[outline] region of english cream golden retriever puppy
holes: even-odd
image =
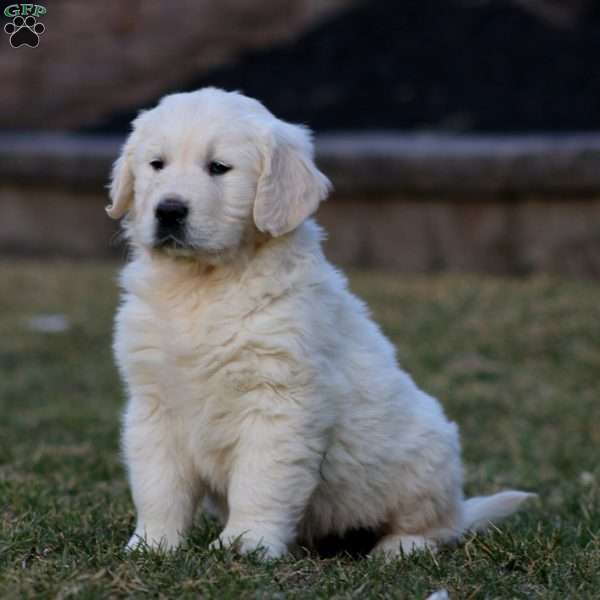
[[[392,555],[438,545],[513,512],[529,494],[513,491],[464,501],[459,438],[456,425],[446,418],[438,401],[419,389],[397,363],[394,348],[370,318],[366,306],[348,291],[345,277],[327,262],[321,250],[322,230],[309,218],[329,192],[330,182],[315,166],[309,130],[279,120],[259,102],[237,93],[210,88],[165,97],[156,108],[140,114],[113,170],[109,216],[121,219],[133,254],[122,275],[123,300],[116,319],[115,354],[129,397],[124,420],[123,445],[138,522],[128,546],[177,547],[191,526],[196,506],[202,501],[225,525],[216,543],[244,553],[260,548],[267,558],[281,557],[295,544],[309,545],[321,537],[357,528],[374,529],[380,536],[374,551]]]

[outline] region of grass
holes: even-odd
[[[343,551],[328,559],[312,555],[262,565],[255,556],[239,559],[226,552],[208,552],[207,545],[217,532],[215,525],[199,516],[186,548],[170,555],[124,554],[123,549],[135,518],[119,456],[119,415],[124,399],[110,352],[112,316],[117,303],[114,264],[0,262],[0,598],[106,598],[110,597],[235,598],[423,598],[442,587],[454,598],[600,598],[600,284],[547,278],[524,280],[449,276],[409,277],[355,272],[351,286],[370,303],[375,315],[396,344],[401,362],[424,388],[441,398],[449,415],[461,425],[469,494],[490,492],[510,486],[539,492],[540,499],[487,535],[469,537],[461,547],[391,562],[352,557]],[[64,313],[72,326],[62,334],[31,331],[28,318],[39,313]]]

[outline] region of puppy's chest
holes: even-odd
[[[231,456],[246,416],[257,409],[255,395],[246,393],[259,387],[269,378],[272,358],[262,355],[253,323],[256,313],[247,301],[241,311],[233,308],[231,298],[220,301],[190,296],[185,302],[152,304],[133,297],[124,307],[126,330],[121,333],[121,338],[132,341],[128,354],[130,387],[133,394],[139,396],[150,390],[153,396],[177,422],[181,444],[191,452],[199,472],[214,490],[223,491],[228,477]]]
[[[242,315],[237,315],[218,303],[199,302],[167,308],[163,307],[154,311],[154,323],[149,332],[161,358],[159,370],[154,370],[154,376],[162,389],[165,403],[173,404],[192,403],[196,404],[208,396],[219,392],[220,397],[229,390],[227,374],[242,360],[249,342]]]

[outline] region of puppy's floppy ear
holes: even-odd
[[[320,202],[326,198],[331,187],[329,180],[317,169],[313,161],[313,147],[310,130],[304,127],[290,124],[278,120],[269,133],[263,148],[263,170],[258,182],[254,208],[254,221],[258,229],[274,236],[279,236],[293,230],[316,210]]]
[[[106,211],[109,216],[114,219],[118,219],[124,216],[128,211],[133,201],[134,189],[134,181],[131,161],[132,147],[129,139],[124,146],[119,157],[118,157],[113,166],[109,191],[111,201],[111,205],[106,207]]]
[[[136,127],[139,123],[142,112],[132,123],[133,130],[127,139],[121,151],[120,155],[114,163],[111,175],[111,181],[109,189],[109,193],[112,204],[106,207],[106,211],[109,216],[114,219],[118,219],[124,216],[130,208],[134,197],[134,178],[132,166],[134,146],[137,136]]]

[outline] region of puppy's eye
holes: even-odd
[[[208,170],[211,175],[222,175],[231,170],[232,167],[218,161],[211,161],[208,166]]]
[[[161,159],[155,159],[150,162],[150,166],[156,171],[162,170],[164,167],[164,161]]]

